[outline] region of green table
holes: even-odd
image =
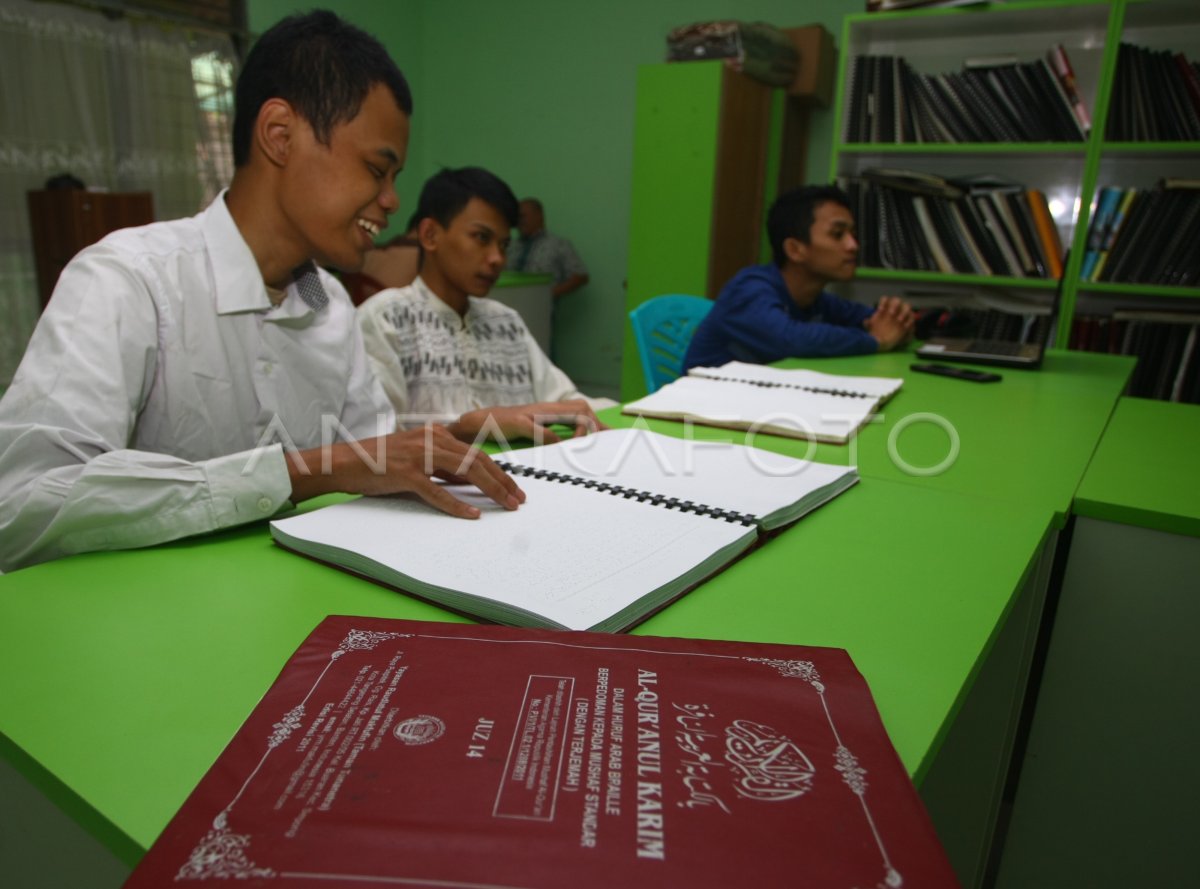
[[[1132,398],[1121,398],[1080,486],[1074,504],[1075,515],[1198,538],[1200,537],[1200,406]]]
[[[1002,384],[986,387],[909,373],[909,355],[843,359],[813,365],[829,372],[906,376],[905,387],[887,407],[883,423],[865,428],[857,449],[862,483],[772,539],[638,628],[635,632],[838,646],[848,650],[868,681],[900,756],[920,787],[957,865],[973,882],[987,853],[1041,606],[1058,527],[1131,366],[1125,360],[1060,353],[1040,373],[1007,374]],[[263,524],[139,551],[82,555],[0,577],[0,675],[5,676],[0,722],[0,752],[41,791],[129,864],[138,860],[312,627],[328,613],[461,621],[453,614],[276,548]],[[893,465],[886,452],[888,432],[912,413],[937,411],[950,418],[961,436],[960,458],[950,470],[937,476],[910,476]],[[942,459],[914,426],[900,442],[909,462]],[[760,435],[757,445],[802,454],[805,443]],[[824,462],[846,462],[850,448],[821,445],[813,455]],[[728,431],[695,427],[700,437],[730,437]],[[681,434],[681,423],[651,423],[667,433]],[[608,422],[630,424],[613,410],[603,415]]]
[[[6,754],[45,792],[129,862],[139,857],[227,742],[303,637],[328,613],[462,620],[444,610],[285,551],[273,544],[264,525],[138,551],[88,554],[12,573],[0,585],[0,671],[9,687],[0,719]],[[901,757],[918,779],[926,772],[1013,602],[1050,526],[1048,512],[1035,521],[1017,504],[1000,501],[987,504],[959,495],[869,479],[785,531],[638,628],[637,633],[775,641],[847,647],[871,686]]]
[[[755,446],[838,465],[857,463],[861,475],[939,489],[1001,498],[1050,508],[1062,521],[1069,512],[1076,489],[1115,403],[1132,373],[1134,360],[1128,357],[1050,350],[1042,370],[1002,370],[1000,383],[978,384],[913,372],[908,367],[918,359],[910,352],[831,359],[788,360],[779,367],[802,367],[826,373],[905,378],[903,388],[883,407],[880,421],[867,425],[849,445],[813,444],[765,434],[756,437]],[[693,434],[706,440],[741,439],[739,433],[693,425]],[[681,422],[640,420],[652,429],[678,435]],[[631,425],[633,417],[611,419],[614,424]],[[958,455],[950,461],[955,437]]]

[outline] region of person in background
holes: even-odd
[[[904,347],[912,337],[915,319],[911,306],[895,297],[883,297],[875,308],[837,297],[824,289],[829,283],[850,281],[855,274],[858,250],[854,220],[845,193],[833,186],[806,186],[780,195],[768,212],[767,231],[773,254],[772,264],[750,266],[738,272],[722,289],[709,313],[697,327],[684,360],[684,370],[699,366],[719,366],[730,361],[768,363],[791,357],[817,357],[865,354]]]
[[[251,50],[238,77],[233,141],[235,173],[230,187],[198,216],[115,232],[82,252],[65,268],[0,407],[0,571],[83,551],[139,547],[267,517],[292,502],[333,491],[372,494],[409,492],[458,517],[476,517],[480,512],[431,480],[429,473],[470,481],[503,507],[515,510],[525,495],[491,460],[440,429],[395,432],[395,415],[369,369],[350,298],[324,266],[356,270],[398,203],[393,180],[406,159],[412,99],[405,78],[379,42],[326,10],[285,19],[264,33]]]
[[[577,290],[588,282],[589,276],[586,268],[570,241],[546,230],[544,212],[542,202],[535,198],[525,198],[519,203],[516,227],[519,233],[518,241],[510,247],[507,267],[514,271],[549,275],[553,278],[552,295],[557,298]]]
[[[601,427],[592,409],[613,404],[606,399],[588,400],[540,349],[515,309],[485,298],[504,269],[510,230],[517,218],[517,200],[507,185],[492,173],[479,167],[443,170],[426,181],[419,198],[417,231],[422,250],[420,276],[409,287],[380,291],[358,307],[361,329],[372,367],[403,424],[409,416],[421,422],[432,416],[465,442],[488,436],[555,441],[559,438],[548,426],[554,423],[568,424],[580,435]]]

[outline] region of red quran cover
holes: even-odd
[[[307,639],[129,878],[126,887],[207,886],[396,886],[543,889],[554,887],[945,887],[958,885],[925,811],[882,725],[867,687],[846,652],[838,649],[535,630],[330,616]]]

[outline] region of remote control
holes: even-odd
[[[1002,379],[1001,375],[994,373],[936,364],[911,364],[911,370],[981,383],[996,382]]]

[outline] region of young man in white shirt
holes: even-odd
[[[517,200],[506,184],[486,169],[470,167],[441,170],[423,186],[416,215],[422,255],[419,277],[410,286],[379,291],[358,307],[364,342],[374,370],[397,413],[401,424],[434,418],[465,442],[488,437],[558,441],[550,425],[563,422],[582,434],[600,427],[593,410],[613,402],[583,397],[569,378],[546,357],[515,310],[485,298],[504,268],[511,229],[517,218]]]
[[[64,271],[0,408],[0,571],[76,552],[144,546],[269,516],[288,503],[331,491],[376,494],[410,491],[450,514],[473,518],[480,513],[429,479],[429,474],[462,476],[506,508],[517,508],[524,495],[500,468],[441,429],[395,432],[395,417],[368,366],[349,297],[322,265],[355,270],[398,203],[393,180],[406,158],[412,102],[406,80],[378,41],[327,11],[282,20],[256,42],[238,78],[234,133],[235,177],[228,189],[197,217],[119,231],[80,253]]]

